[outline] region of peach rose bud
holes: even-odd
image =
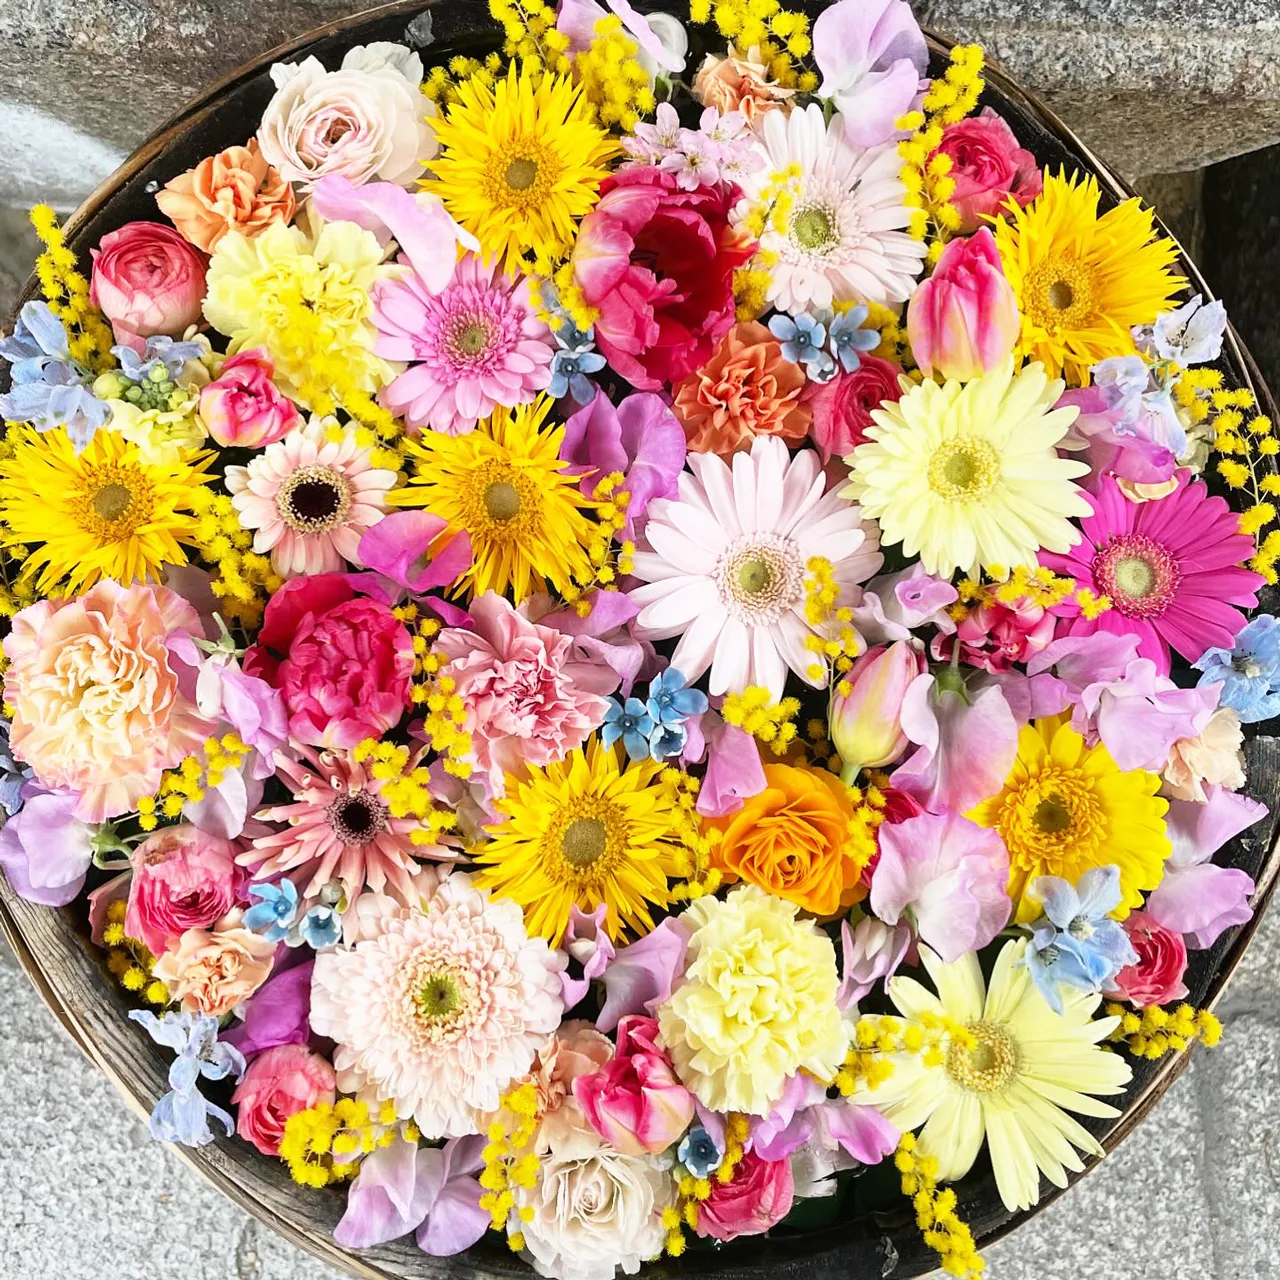
[[[945,379],[970,380],[993,369],[1010,354],[1020,332],[1020,316],[1015,293],[1005,277],[991,229],[983,228],[967,239],[952,240],[945,249],[931,277],[919,286],[908,307],[908,337],[919,368],[929,377],[938,371]]]
[[[842,777],[849,783],[863,768],[880,768],[895,762],[909,744],[900,722],[902,705],[910,685],[928,667],[924,657],[903,639],[888,646],[878,646],[861,655],[836,687],[830,705],[830,728],[832,740],[843,765]]]

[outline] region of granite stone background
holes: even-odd
[[[1254,151],[1280,141],[1280,0],[928,0],[917,7],[938,30],[982,42],[1022,83],[1039,92],[1092,146],[1134,180],[1201,265],[1275,387],[1280,387],[1280,327],[1275,300],[1280,267],[1280,149]],[[334,1273],[243,1214],[156,1144],[61,1031],[0,941],[0,1280],[328,1280]],[[989,1251],[991,1280],[1280,1280],[1280,913],[1279,908],[1266,919],[1220,1010],[1227,1028],[1222,1048],[1200,1052],[1143,1125],[1101,1166],[1036,1219],[1034,1226]],[[35,255],[24,207],[41,198],[69,210],[146,134],[200,87],[289,36],[359,7],[340,0],[0,0],[0,325]]]

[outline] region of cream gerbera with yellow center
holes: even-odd
[[[1011,1212],[1032,1207],[1039,1199],[1039,1173],[1061,1188],[1067,1185],[1067,1171],[1081,1172],[1080,1152],[1101,1157],[1102,1145],[1069,1113],[1109,1119],[1121,1113],[1098,1097],[1122,1094],[1133,1073],[1122,1056],[1098,1047],[1119,1023],[1118,1017],[1092,1019],[1102,996],[1064,992],[1064,1013],[1053,1013],[1022,962],[1027,942],[1008,941],[999,955],[986,991],[976,953],[946,965],[929,947],[920,947],[921,958],[938,991],[936,995],[914,979],[898,976],[886,984],[893,1003],[908,1021],[949,1018],[968,1029],[973,1039],[968,1047],[954,1041],[941,1059],[929,1066],[921,1054],[895,1054],[893,1074],[875,1088],[863,1087],[854,1100],[878,1107],[890,1122],[907,1132],[923,1125],[918,1150],[937,1159],[940,1179],[954,1181],[967,1173],[987,1144],[1002,1202]]]
[[[867,441],[846,458],[852,468],[851,481],[841,495],[859,501],[865,514],[878,520],[884,545],[901,543],[905,557],[918,556],[928,573],[947,577],[958,569],[971,574],[984,567],[1031,564],[1039,550],[1066,551],[1082,537],[1069,518],[1091,515],[1092,508],[1073,480],[1087,472],[1087,463],[1059,457],[1055,449],[1078,414],[1074,407],[1054,408],[1065,384],[1048,378],[1041,364],[1032,364],[1015,373],[1012,358],[995,369],[966,383],[925,381],[907,391],[900,400],[872,411]]]

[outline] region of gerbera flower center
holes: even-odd
[[[474,318],[464,318],[449,338],[450,353],[456,357],[471,358],[484,354],[490,346],[493,336],[490,326],[482,320]]]
[[[77,523],[87,534],[106,540],[123,538],[148,521],[152,506],[152,490],[141,470],[135,466],[115,464],[94,468],[85,476],[75,500],[73,508]]]
[[[436,1020],[447,1017],[459,1007],[460,995],[457,984],[451,976],[443,972],[429,976],[419,989],[415,997],[419,1017],[428,1020]]]
[[[538,167],[536,161],[526,158],[520,157],[510,163],[504,176],[508,187],[517,190],[523,190],[532,186],[538,178]]]
[[[754,625],[777,619],[803,597],[803,564],[794,540],[776,534],[747,534],[735,539],[721,554],[713,573],[723,603],[742,620]]]
[[[977,436],[959,436],[942,444],[934,453],[929,463],[928,472],[929,486],[940,496],[953,501],[968,502],[979,499],[994,487],[1000,475],[999,457],[989,441]]]
[[[370,792],[362,790],[353,794],[340,797],[330,805],[327,814],[330,826],[338,840],[347,845],[360,846],[370,843],[388,827],[389,810],[383,801]]]
[[[99,490],[93,500],[94,508],[105,521],[116,521],[127,511],[133,500],[132,495],[127,487],[118,483],[109,483]]]
[[[790,228],[792,236],[801,247],[807,250],[819,250],[834,244],[838,238],[835,215],[832,210],[820,206],[810,205],[799,210],[792,219]]]
[[[553,818],[542,841],[546,874],[557,884],[569,886],[579,893],[603,884],[625,858],[629,843],[629,826],[621,809],[611,802],[598,796],[589,795],[567,800]]]
[[[1176,558],[1166,549],[1145,535],[1127,534],[1112,539],[1095,557],[1092,568],[1097,588],[1110,598],[1113,606],[1122,616],[1148,618],[1161,616],[1174,599],[1181,580],[1181,572]]]
[[[608,840],[608,831],[604,823],[597,818],[585,817],[574,820],[565,831],[561,839],[561,851],[565,860],[576,869],[581,870],[591,866],[604,854]]]
[[[1008,795],[997,825],[1015,864],[1028,866],[1042,862],[1063,862],[1090,855],[1099,845],[1104,833],[1103,817],[1088,778],[1078,771],[1050,764]]]
[[[348,478],[334,468],[321,465],[312,465],[299,468],[280,485],[275,498],[276,509],[283,522],[298,534],[309,534],[324,532],[344,523],[352,504],[352,492]]]
[[[483,500],[485,510],[491,520],[500,523],[505,523],[512,520],[521,512],[521,495],[514,485],[506,481],[497,481],[487,486],[484,491]]]
[[[999,1092],[1006,1088],[1016,1073],[1020,1056],[1017,1042],[1006,1028],[994,1022],[980,1020],[970,1024],[967,1028],[976,1042],[971,1048],[954,1042],[948,1052],[945,1065],[946,1072],[955,1083],[972,1092],[985,1094]]]
[[[554,151],[537,138],[518,136],[493,153],[486,168],[485,177],[486,195],[499,207],[522,212],[542,205],[551,194],[562,168]]]
[[[1066,255],[1052,255],[1032,266],[1027,275],[1021,301],[1024,313],[1032,322],[1044,329],[1067,329],[1087,325],[1094,312],[1094,284],[1086,266],[1077,259]]]

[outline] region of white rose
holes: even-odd
[[[516,1208],[532,1208],[532,1219],[520,1222],[528,1256],[538,1274],[562,1280],[612,1280],[617,1268],[634,1275],[642,1263],[660,1255],[667,1235],[661,1223],[662,1210],[675,1204],[675,1190],[670,1173],[656,1158],[624,1156],[597,1138],[594,1151],[584,1152],[578,1143],[565,1150],[554,1150],[543,1157],[537,1184],[533,1188],[516,1190]]]
[[[277,90],[267,107],[257,134],[263,156],[288,180],[308,189],[317,179],[330,174],[341,175],[357,185],[378,179],[410,187],[421,172],[421,161],[432,159],[439,148],[427,119],[436,109],[418,92],[423,68],[417,54],[386,43],[352,49],[339,71],[328,72],[314,56],[298,64],[276,64],[270,71]]]

